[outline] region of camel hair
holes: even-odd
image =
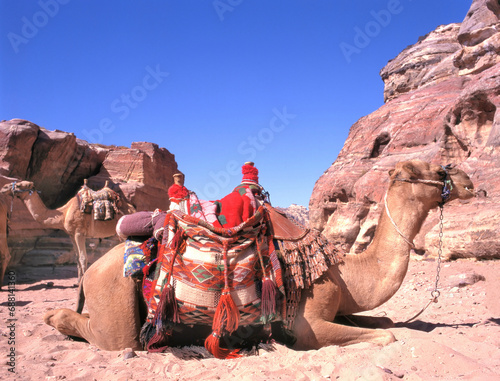
[[[120,209],[120,214],[115,214],[113,219],[104,221],[94,220],[93,215],[88,213],[83,213],[80,209],[79,201],[76,195],[69,200],[66,204],[56,209],[50,209],[46,207],[35,188],[33,182],[27,181],[20,181],[8,185],[12,190],[15,196],[21,199],[34,219],[36,221],[48,228],[63,230],[69,235],[74,249],[77,256],[78,280],[80,281],[87,268],[88,262],[85,242],[87,238],[107,238],[116,235],[116,225],[122,214],[134,212],[134,208],[130,204],[126,203]]]
[[[364,311],[372,310],[385,302],[394,295],[402,283],[408,268],[412,241],[419,231],[430,210],[437,208],[441,201],[444,180],[448,179],[452,189],[448,201],[456,199],[468,199],[474,196],[473,185],[468,176],[459,169],[444,170],[441,166],[414,160],[398,163],[390,173],[390,182],[386,200],[390,216],[385,209],[381,216],[372,242],[362,254],[346,254],[343,261],[330,267],[324,274],[302,293],[293,329],[296,340],[292,348],[300,350],[316,349],[331,345],[348,345],[364,342],[386,345],[397,340],[389,330],[374,327],[388,328],[393,326],[391,319],[351,315]],[[139,340],[141,327],[144,321],[145,304],[140,293],[141,287],[133,278],[123,276],[123,264],[124,242],[111,250],[92,265],[84,275],[80,288],[77,312],[67,309],[48,310],[44,317],[46,323],[66,335],[82,338],[103,350],[143,349]],[[200,339],[200,326],[191,326],[179,324],[174,331],[173,337],[179,338],[182,345],[195,344],[207,337],[212,328],[208,326]],[[336,317],[346,315],[368,328],[342,325],[334,321]],[[88,314],[80,314],[86,301]]]

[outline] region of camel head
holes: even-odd
[[[18,197],[23,198],[24,195],[30,194],[35,191],[34,183],[32,182],[23,180],[23,181],[16,182],[9,184],[5,185],[4,188],[8,187],[13,194]]]
[[[462,170],[449,166],[444,167],[439,165],[429,163],[418,160],[412,160],[398,163],[395,168],[389,172],[391,177],[390,182],[390,189],[397,187],[400,191],[405,193],[412,192],[414,197],[427,204],[432,208],[436,207],[444,201],[447,202],[456,199],[468,199],[474,197],[474,186],[467,174]]]

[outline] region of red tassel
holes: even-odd
[[[168,249],[169,249],[173,252],[177,252],[182,240],[183,235],[184,231],[183,230],[179,228],[175,233],[172,239],[168,245]]]
[[[171,330],[167,330],[169,331],[161,332],[156,332],[151,338],[147,344],[146,349],[149,352],[156,353],[160,353],[165,351],[168,347],[167,343],[168,339],[171,335]]]
[[[230,291],[227,287],[223,291],[216,310],[212,327],[214,331],[220,331],[224,330],[230,333],[234,332],[239,326],[240,313],[231,296]]]
[[[220,347],[220,336],[214,331],[205,341],[205,348],[215,357],[221,359],[229,359],[241,357],[239,353],[239,349],[232,350]]]
[[[272,319],[276,313],[276,296],[277,292],[276,287],[273,281],[268,277],[264,277],[262,284],[262,289],[261,306],[262,316],[264,324],[268,323]]]

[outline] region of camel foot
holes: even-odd
[[[89,319],[69,309],[63,308],[64,309],[51,310],[47,311],[43,318],[45,323],[53,327],[58,331],[63,334],[68,336],[84,338],[83,337],[76,328],[76,319],[80,320],[83,319],[87,320]]]
[[[380,346],[385,346],[392,343],[397,341],[393,333],[387,330],[378,329],[376,330],[377,334],[377,337],[371,339],[370,342]]]

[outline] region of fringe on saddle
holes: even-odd
[[[143,255],[143,264],[138,267],[143,276],[143,293],[148,306],[148,317],[141,332],[141,341],[147,350],[155,352],[165,350],[176,324],[212,324],[212,333],[205,341],[205,348],[217,358],[239,357],[238,349],[222,348],[221,338],[232,333],[241,325],[268,324],[272,321],[281,320],[286,330],[292,330],[302,289],[307,288],[333,264],[341,261],[337,251],[319,232],[298,227],[275,216],[272,208],[267,205],[259,208],[252,217],[237,227],[229,229],[215,228],[205,221],[185,215],[178,211],[169,212],[165,221],[163,242],[150,239],[139,246]],[[129,269],[136,267],[130,263],[130,259],[138,255],[138,250],[130,249]],[[133,275],[131,271],[125,275]]]

